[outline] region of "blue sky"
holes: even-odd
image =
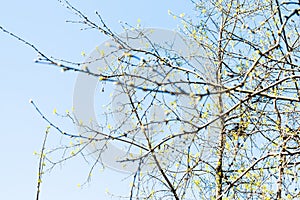
[[[36,58],[36,52],[8,35],[0,32],[0,119],[2,143],[0,147],[0,156],[1,160],[0,171],[0,199],[22,199],[27,200],[35,198],[38,164],[38,159],[32,152],[40,150],[45,129],[47,125],[28,102],[32,98],[42,111],[54,122],[69,130],[75,130],[71,125],[62,123],[58,117],[51,113],[55,107],[60,113],[72,108],[73,89],[77,74],[70,72],[63,73],[58,69],[50,66],[35,64],[32,60]],[[68,20],[77,19],[72,13],[60,5],[58,1],[54,0],[43,1],[35,0],[20,1],[14,0],[7,1],[1,0],[0,13],[0,25],[35,45],[46,54],[56,57],[76,61],[83,61],[84,59],[81,55],[81,51],[90,52],[98,45],[104,42],[107,38],[95,31],[80,31],[81,26],[64,22]],[[76,184],[84,182],[90,166],[84,163],[82,159],[73,159],[60,166],[56,167],[52,172],[45,174],[41,192],[41,199],[45,200],[86,199],[109,199],[105,192],[106,188],[112,193],[128,195],[127,189],[131,180],[121,180],[127,176],[107,169],[103,172],[96,170],[92,180],[86,187],[78,188]],[[70,1],[77,7],[92,18],[96,19],[94,12],[99,11],[106,22],[115,31],[121,31],[119,20],[135,25],[140,18],[143,26],[172,29],[176,29],[179,22],[168,15],[168,9],[178,14],[191,11],[191,2],[179,0],[165,0],[139,1],[135,0],[123,1],[119,0],[101,1],[86,0],[81,2]],[[51,138],[48,145],[54,147],[59,143],[59,138],[54,130],[50,130]]]

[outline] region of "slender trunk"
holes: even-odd
[[[220,134],[218,139],[217,160],[216,171],[215,175],[216,187],[216,191],[215,196],[216,194],[216,199],[220,199],[221,200],[222,198],[221,194],[222,194],[223,171],[222,167],[223,161],[223,156],[226,137],[225,138],[224,125],[224,116],[220,118],[220,125],[221,129]],[[223,18],[222,21],[219,34],[218,49],[218,67],[216,75],[217,83],[217,84],[221,84],[222,78],[222,71],[223,51],[222,47],[223,31]],[[224,112],[223,108],[223,104],[222,93],[219,93],[218,98],[217,107],[218,105],[218,112],[220,115]],[[218,91],[221,91],[221,88],[217,88]]]

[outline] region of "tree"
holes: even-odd
[[[73,114],[67,113],[67,117],[80,129],[79,134],[67,133],[53,124],[36,108],[39,113],[59,132],[74,142],[71,146],[56,149],[56,151],[71,152],[60,161],[51,161],[48,156],[55,150],[42,150],[41,160],[50,162],[51,167],[70,158],[81,154],[88,158],[91,153],[96,160],[91,167],[91,172],[97,165],[105,165],[102,160],[109,145],[114,144],[122,145],[126,153],[117,161],[125,166],[135,163],[137,167],[131,174],[133,181],[128,199],[293,199],[300,198],[298,177],[299,163],[299,104],[300,100],[299,85],[300,29],[299,25],[300,3],[295,1],[263,0],[240,1],[236,0],[198,1],[190,0],[194,5],[197,16],[169,13],[181,21],[180,36],[191,51],[187,54],[178,50],[171,44],[159,45],[151,40],[149,30],[124,24],[125,34],[121,35],[114,33],[99,15],[100,24],[92,21],[67,1],[62,1],[66,7],[79,17],[78,23],[107,35],[112,39],[106,46],[115,50],[108,54],[102,49],[96,49],[100,58],[91,57],[82,63],[54,59],[44,54],[34,46],[2,28],[1,29],[29,45],[40,54],[35,62],[57,66],[64,71],[74,71],[96,78],[101,83],[108,83],[101,89],[105,90],[115,83],[115,92],[102,116],[104,122],[99,125],[92,121],[84,121],[76,115],[76,106]],[[105,70],[94,70],[90,67],[100,61],[107,64]],[[145,41],[145,48],[136,48],[130,41]],[[90,153],[83,153],[88,146]],[[111,57],[115,58],[115,62],[109,62]],[[117,121],[115,125],[110,124],[112,120]],[[44,165],[40,164],[40,175]]]

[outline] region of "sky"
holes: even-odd
[[[29,101],[31,98],[49,119],[63,128],[75,132],[75,127],[52,114],[55,107],[60,114],[72,108],[74,85],[78,74],[71,72],[62,72],[54,67],[34,63],[37,53],[19,41],[0,31],[0,119],[2,144],[0,146],[0,156],[1,160],[0,169],[0,199],[22,199],[26,200],[35,199],[38,167],[38,157],[32,153],[40,150],[45,130],[48,124],[42,120]],[[84,60],[80,52],[90,52],[98,45],[109,39],[93,30],[81,31],[82,26],[66,22],[66,20],[77,20],[76,16],[64,7],[56,0],[50,0],[46,1],[34,0],[21,1],[13,0],[8,1],[0,0],[0,25],[34,45],[47,55],[79,62]],[[127,175],[108,169],[104,171],[96,170],[90,183],[82,187],[76,186],[84,182],[89,171],[90,166],[81,159],[75,158],[45,174],[42,185],[40,200],[60,200],[71,199],[75,200],[88,199],[94,200],[99,199],[110,199],[106,191],[116,194],[127,195],[130,179],[126,179]],[[180,22],[168,15],[168,9],[177,14],[190,12],[192,7],[190,1],[174,0],[154,0],[150,1],[132,0],[125,1],[119,0],[104,1],[86,0],[81,2],[76,0],[70,2],[88,16],[96,20],[95,10],[99,12],[108,25],[116,32],[121,32],[120,20],[135,26],[139,18],[144,27],[164,28],[174,30]],[[51,136],[48,143],[49,147],[55,147],[60,143],[58,133],[51,129]]]

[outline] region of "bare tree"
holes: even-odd
[[[38,48],[0,27],[4,31],[28,45],[40,54],[36,63],[48,64],[56,66],[64,71],[74,71],[96,78],[100,83],[106,83],[100,92],[104,92],[112,84],[116,85],[114,95],[107,103],[107,110],[101,115],[103,124],[83,121],[76,115],[76,106],[73,114],[65,114],[80,130],[79,134],[67,133],[50,122],[33,103],[37,110],[50,126],[74,142],[71,146],[65,146],[49,150],[43,144],[41,159],[50,162],[51,167],[72,157],[80,155],[89,160],[90,153],[96,161],[91,167],[91,171],[99,165],[106,165],[101,161],[108,146],[115,143],[123,145],[125,153],[118,161],[125,166],[135,163],[137,167],[131,173],[133,181],[128,199],[295,199],[300,197],[298,175],[300,159],[299,139],[299,103],[300,29],[299,25],[300,3],[295,1],[263,0],[242,1],[238,0],[190,1],[194,4],[196,17],[193,10],[189,15],[169,13],[181,21],[180,37],[191,51],[187,54],[179,51],[170,42],[162,46],[152,41],[148,30],[134,27],[124,24],[124,34],[120,35],[111,30],[98,13],[99,23],[91,20],[67,1],[61,0],[62,4],[79,17],[77,23],[111,37],[111,43],[107,44],[110,54],[101,49],[96,49],[99,57],[91,57],[83,63],[76,63],[50,57],[42,53]],[[57,161],[50,160],[48,155],[58,151],[63,152],[64,158]],[[146,48],[137,48],[132,44],[131,40],[146,41]],[[106,63],[106,67],[97,71],[89,67],[98,62]],[[110,124],[112,120],[117,121],[115,125]],[[116,62],[110,62],[113,56]],[[84,150],[89,147],[88,153]]]

